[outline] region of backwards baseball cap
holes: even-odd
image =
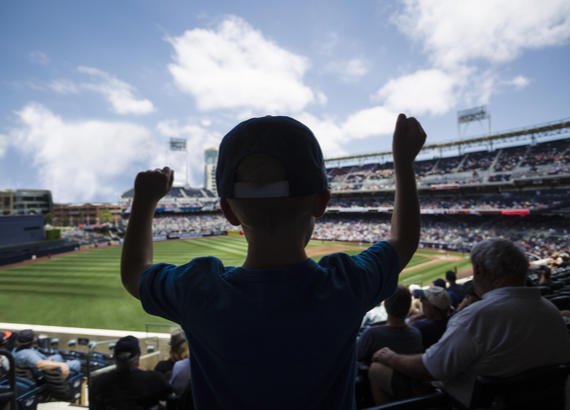
[[[232,129],[223,139],[220,145],[216,173],[217,192],[220,198],[266,198],[293,197],[310,195],[328,189],[327,177],[322,152],[317,140],[309,128],[298,121],[286,116],[265,116],[244,121]],[[236,172],[242,160],[253,154],[264,154],[279,160],[285,169],[287,176],[287,180],[260,185],[236,181]]]
[[[130,335],[119,339],[116,344],[114,350],[114,354],[116,359],[122,361],[126,361],[132,359],[140,354],[140,347],[139,342],[137,338]]]
[[[426,299],[432,304],[438,308],[445,311],[449,309],[451,304],[451,300],[449,295],[447,291],[443,288],[437,286],[433,286],[423,290],[416,290],[414,293],[415,296],[418,296],[422,299]]]

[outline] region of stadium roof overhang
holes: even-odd
[[[452,149],[456,148],[462,151],[466,148],[474,146],[486,146],[491,148],[498,143],[505,143],[526,138],[535,139],[570,133],[570,118],[555,121],[522,128],[504,131],[496,134],[468,139],[452,141],[445,143],[428,145],[423,147],[422,152],[424,153],[435,150],[440,151]],[[371,160],[376,159],[381,160],[393,155],[391,151],[384,152],[356,155],[347,156],[325,159],[325,163],[336,163]]]

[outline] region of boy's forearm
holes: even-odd
[[[123,246],[121,265],[121,274],[123,285],[134,297],[138,298],[138,286],[142,273],[152,264],[153,258],[152,227],[152,222],[156,205],[155,201],[139,199],[135,196],[132,205],[131,214],[127,228]]]
[[[393,213],[391,223],[391,239],[398,243],[400,261],[400,268],[403,269],[412,257],[418,246],[420,230],[420,224],[419,203],[414,170],[413,166],[413,162],[399,162],[395,160],[395,199]]]

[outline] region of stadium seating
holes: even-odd
[[[420,242],[421,246],[432,248],[465,251],[469,251],[473,245],[482,240],[493,237],[503,237],[511,239],[525,250],[539,258],[546,258],[557,252],[563,252],[570,248],[569,238],[560,223],[560,218],[556,216],[536,215],[522,216],[516,215],[508,217],[490,218],[479,215],[466,215],[456,214],[451,220],[448,216],[430,215],[422,215]],[[363,242],[374,242],[388,237],[390,230],[390,216],[386,214],[376,214],[359,212],[354,214],[344,212],[333,214],[328,214],[316,221],[312,239]]]
[[[483,377],[478,377],[475,383],[471,402],[469,408],[474,409],[490,408],[500,410],[531,410],[540,409],[563,410],[565,401],[565,387],[567,378],[570,373],[570,364],[562,364],[532,369],[515,376],[507,378]]]
[[[457,156],[445,157],[417,161],[414,165],[418,180],[418,188],[436,186],[442,184],[457,184],[462,185],[514,183],[516,180],[566,174],[570,174],[570,138],[540,143],[533,146],[520,146],[508,147],[490,151],[480,151],[468,152]],[[389,161],[382,163],[373,163],[358,165],[331,167],[327,169],[328,180],[333,193],[338,192],[372,191],[384,189],[393,189],[393,163]]]

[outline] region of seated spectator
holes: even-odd
[[[445,289],[446,287],[446,283],[444,279],[443,278],[439,278],[433,281],[433,286],[439,287]]]
[[[132,336],[126,336],[117,341],[114,351],[114,357],[116,364],[116,369],[101,374],[93,379],[89,388],[89,397],[90,409],[98,410],[119,409],[145,409],[158,404],[160,400],[165,401],[171,392],[170,386],[161,374],[155,371],[147,371],[139,369],[140,348],[138,339]]]
[[[475,292],[473,286],[473,281],[471,280],[464,283],[463,288],[464,294],[464,298],[458,306],[456,310],[458,312],[462,310],[473,303],[479,301],[480,299]]]
[[[446,332],[440,340],[423,354],[411,355],[398,354],[386,347],[375,353],[369,372],[371,383],[384,389],[388,388],[386,374],[397,371],[417,379],[428,380],[441,380],[446,391],[466,406],[470,403],[473,386],[476,376],[509,377],[537,367],[570,362],[570,338],[565,324],[557,308],[541,296],[539,288],[524,287],[529,264],[522,251],[505,239],[490,239],[480,243],[472,249],[471,258],[474,273],[473,283],[476,294],[482,296],[482,300],[456,314],[450,319]]]
[[[0,331],[0,349],[4,350],[8,350],[6,347],[8,341],[12,335],[12,332],[6,331]],[[2,355],[1,357],[0,355],[0,375],[7,373],[10,369],[10,365],[9,361],[7,357]]]
[[[378,324],[387,320],[387,312],[385,307],[382,302],[367,312],[364,316],[360,327],[364,327],[376,324]]]
[[[399,353],[418,353],[423,351],[421,338],[421,334],[418,329],[408,326],[405,322],[411,303],[411,295],[408,289],[402,285],[398,285],[398,287],[393,295],[385,301],[385,306],[387,314],[387,321],[385,325],[376,326],[368,328],[358,340],[357,349],[357,359],[369,365],[373,354],[381,348],[386,346]]]
[[[172,376],[172,370],[175,363],[183,359],[188,358],[189,352],[187,341],[184,333],[182,329],[175,329],[171,334],[169,343],[170,347],[169,358],[166,360],[159,361],[155,367],[154,370],[162,374],[166,380],[170,380]]]
[[[463,287],[456,283],[456,275],[454,271],[448,270],[446,273],[446,279],[449,284],[449,286],[447,289],[451,299],[451,305],[456,309],[463,299],[464,295]]]
[[[438,341],[445,331],[449,315],[450,303],[450,297],[446,290],[437,286],[432,286],[427,289],[415,291],[419,296],[422,303],[422,310],[425,317],[414,321],[411,325],[418,329],[422,335],[423,348],[426,349]]]
[[[67,379],[71,372],[80,372],[81,368],[81,363],[77,359],[65,361],[60,354],[56,354],[47,356],[42,353],[33,346],[35,336],[33,330],[29,329],[25,329],[18,334],[16,346],[16,351],[14,354],[15,365],[20,368],[24,368],[46,370],[59,370],[62,378]]]
[[[415,291],[421,289],[421,287],[417,285],[413,284],[409,286],[409,290],[413,298],[411,303],[410,310],[408,314],[408,318],[406,321],[409,325],[414,321],[409,319],[413,318],[418,319],[424,317],[421,308],[421,302],[419,296]]]
[[[191,376],[190,369],[190,362],[189,358],[185,358],[178,361],[174,364],[171,378],[169,382],[173,390],[177,397],[180,397],[185,390],[190,386],[190,380]]]

